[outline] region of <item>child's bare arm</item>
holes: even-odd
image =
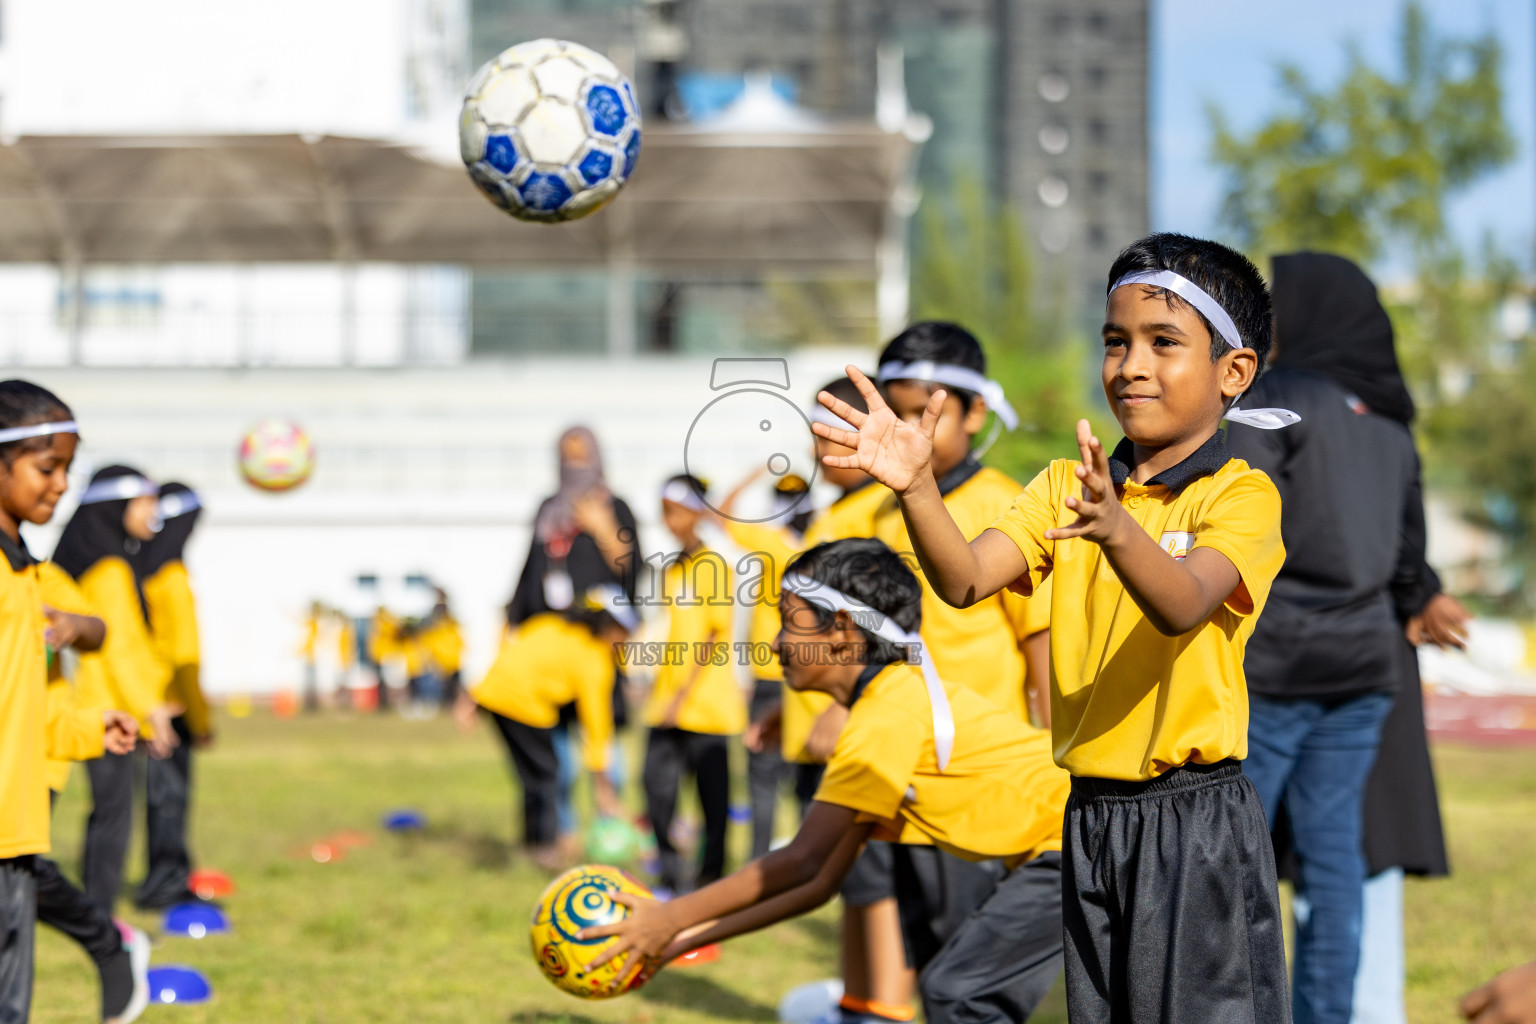
[[[1048,540],[1084,538],[1100,545],[1122,584],[1143,613],[1162,634],[1174,636],[1188,632],[1207,620],[1242,582],[1235,564],[1225,555],[1210,548],[1196,548],[1181,562],[1164,550],[1121,505],[1110,473],[1107,455],[1086,420],[1080,420],[1077,432],[1083,464],[1075,471],[1082,484],[1082,497],[1068,497],[1065,504],[1079,515],[1074,523],[1045,532]]]
[[[956,607],[965,607],[994,594],[1022,575],[1028,569],[1023,555],[1012,541],[1000,533],[984,531],[976,540],[968,543],[944,505],[930,466],[934,432],[947,392],[936,389],[918,424],[905,423],[892,412],[872,382],[856,367],[848,366],[846,371],[868,403],[869,412],[862,412],[824,391],[817,398],[824,406],[859,429],[851,432],[820,423],[811,424],[814,433],[855,450],[852,456],[824,456],[826,465],[860,469],[896,492],[918,561],[930,584],[943,600]]]
[[[584,929],[582,939],[616,936],[620,938],[589,965],[589,971],[617,957],[632,952],[649,960],[658,957],[680,932],[705,922],[721,919],[812,882],[854,826],[854,810],[819,801],[813,803],[794,840],[786,847],[768,854],[715,883],[667,903],[614,894],[614,899],[631,907],[630,915],[616,924]]]

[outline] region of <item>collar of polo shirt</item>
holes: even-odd
[[[1176,495],[1200,477],[1216,474],[1232,457],[1224,433],[1218,429],[1210,438],[1181,462],[1160,472],[1141,486],[1165,485]],[[1128,438],[1123,438],[1108,459],[1112,480],[1117,486],[1126,484],[1134,464],[1134,446]]]

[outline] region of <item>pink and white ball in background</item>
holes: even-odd
[[[253,486],[266,491],[279,492],[293,489],[304,483],[313,471],[315,460],[315,448],[308,434],[297,423],[282,419],[269,419],[258,424],[244,436],[240,445],[238,460],[241,473],[245,480]]]

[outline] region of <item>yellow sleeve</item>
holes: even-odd
[[[734,573],[723,557],[718,555],[722,569],[718,577],[718,585],[705,601],[709,614],[709,630],[715,634],[715,643],[734,643],[734,614],[735,610],[734,589]]]
[[[609,751],[614,730],[612,692],[615,676],[615,667],[610,646],[599,641],[572,662],[578,716],[583,729],[584,762],[588,770],[594,773],[605,773],[608,769]]]
[[[49,759],[65,761],[89,760],[102,756],[104,749],[104,727],[101,710],[76,707],[72,687],[61,681],[48,686],[45,707],[45,751]]]
[[[1283,565],[1285,556],[1281,530],[1281,499],[1272,482],[1262,471],[1252,470],[1236,477],[1213,497],[1197,525],[1191,550],[1204,547],[1218,551],[1229,558],[1238,571],[1241,583],[1224,602],[1226,609],[1239,616],[1247,616],[1262,609],[1274,579]]]
[[[845,807],[887,822],[896,819],[919,762],[924,721],[889,701],[872,701],[857,702],[837,741],[814,800]]]
[[[164,703],[171,678],[171,667],[153,648],[131,572],[125,561],[110,557],[93,566],[79,582],[83,591],[107,626],[107,635],[100,654],[112,676],[113,690],[123,703],[118,707],[139,719],[148,735],[148,712]]]
[[[1035,592],[1049,573],[1054,553],[1054,542],[1045,539],[1044,533],[1057,525],[1063,507],[1057,497],[1061,480],[1069,476],[1078,463],[1070,460],[1057,460],[1037,475],[1014,500],[1011,506],[987,528],[1004,533],[1018,548],[1026,560],[1026,573],[1009,587],[1017,592]]]
[[[44,604],[59,611],[95,617],[96,613],[82,590],[72,577],[53,562],[43,562],[38,564],[38,581]]]
[[[200,665],[195,663],[176,666],[174,671],[170,692],[174,699],[183,706],[186,725],[193,735],[202,738],[211,734],[211,712],[200,682]]]

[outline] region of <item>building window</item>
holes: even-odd
[[[1093,171],[1088,174],[1088,184],[1090,194],[1096,197],[1103,197],[1109,191],[1109,173],[1102,171]]]
[[[1103,144],[1107,142],[1109,134],[1107,123],[1101,119],[1094,119],[1089,122],[1089,136],[1091,141],[1095,144]]]
[[[1087,238],[1089,246],[1093,248],[1103,248],[1107,241],[1107,233],[1104,227],[1098,224],[1089,225],[1087,232]]]
[[[1103,12],[1097,11],[1088,15],[1087,20],[1087,24],[1091,32],[1096,35],[1102,35],[1106,33],[1108,25],[1108,18]]]
[[[1087,74],[1087,79],[1091,88],[1096,89],[1101,89],[1104,85],[1107,79],[1108,75],[1107,69],[1101,65],[1094,65],[1089,67]]]
[[[1047,21],[1047,26],[1050,33],[1057,35],[1062,35],[1068,32],[1071,26],[1071,14],[1064,10],[1057,10],[1050,14]]]

